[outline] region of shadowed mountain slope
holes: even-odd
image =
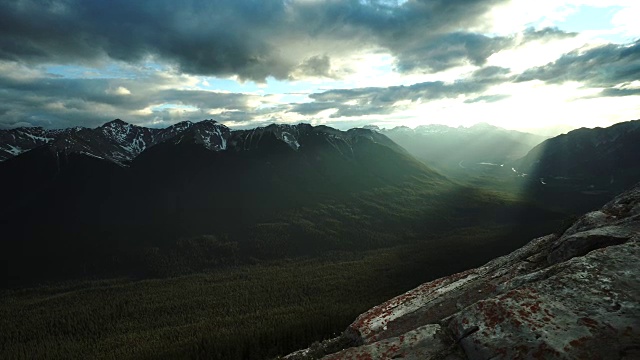
[[[556,207],[568,206],[581,211],[586,211],[602,205],[613,196],[620,193],[640,180],[640,119],[616,124],[608,128],[580,129],[546,140],[534,148],[525,156],[509,165],[520,175],[519,182],[525,195],[542,201]]]
[[[14,274],[45,274],[78,270],[78,260],[101,267],[96,258],[114,258],[125,249],[129,253],[156,246],[173,247],[179,238],[215,234],[249,244],[254,225],[276,219],[281,213],[322,203],[346,203],[355,194],[390,187],[400,188],[406,184],[418,184],[421,192],[445,196],[455,187],[451,182],[412,157],[385,136],[366,129],[342,131],[323,126],[297,125],[275,125],[251,130],[233,131],[214,121],[206,121],[157,132],[131,126],[120,121],[114,121],[96,129],[82,129],[0,163],[0,176],[3,180],[1,213],[3,230],[6,236],[1,244],[8,261]],[[173,135],[154,145],[149,146],[168,132]],[[387,210],[372,207],[371,215]],[[50,266],[56,266],[50,272],[41,270]],[[420,208],[429,204],[415,203]],[[380,196],[395,196],[391,193]]]
[[[525,156],[514,163],[516,170],[536,178],[543,178],[550,181],[557,180],[580,180],[585,188],[600,187],[623,190],[637,182],[640,175],[640,119],[617,124],[607,128],[596,128],[592,129],[582,128],[547,140],[535,147]]]

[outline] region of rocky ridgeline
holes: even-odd
[[[640,185],[619,196],[599,210],[585,215],[562,234],[538,238],[510,254],[496,259],[480,267],[429,282],[373,308],[358,317],[339,338],[329,340],[289,355],[285,359],[600,359],[640,359]]]

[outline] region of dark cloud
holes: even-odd
[[[397,70],[401,72],[427,71],[435,72],[458,66],[469,64],[483,66],[491,55],[502,50],[519,46],[534,41],[548,41],[573,37],[578,34],[565,32],[556,28],[545,28],[538,30],[529,27],[520,39],[516,36],[489,36],[478,33],[457,31],[453,32],[433,35],[426,35],[411,42],[399,43],[401,46],[392,46],[397,57]]]
[[[306,116],[310,115],[314,115],[322,111],[334,108],[336,108],[336,103],[333,101],[313,101],[315,102],[303,103],[294,105],[291,111]]]
[[[240,74],[247,78],[262,79],[270,74],[282,77],[286,74],[286,62],[282,61],[264,39],[272,20],[284,13],[284,3],[272,1],[263,2],[249,1],[186,1],[178,3],[169,0],[137,1],[111,0],[52,0],[48,1],[26,0],[15,1],[9,0],[0,5],[1,58],[29,62],[80,63],[94,63],[106,58],[131,62],[138,62],[150,56],[178,64],[183,71],[191,73]]]
[[[509,42],[502,38],[492,38],[476,33],[459,31],[482,23],[484,14],[495,5],[506,1],[500,0],[423,0],[406,2],[401,6],[391,6],[389,1],[322,1],[312,2],[296,7],[293,13],[295,18],[302,24],[307,24],[313,36],[330,36],[335,40],[343,41],[348,39],[359,48],[368,46],[385,48],[397,58],[397,70],[405,72],[420,70],[425,71],[438,71],[465,63],[482,64],[492,52]]]
[[[462,30],[482,24],[486,12],[494,6],[508,0],[411,0],[398,5],[392,1],[372,0],[265,1],[247,0],[186,0],[178,2],[170,0],[5,0],[0,3],[0,59],[33,64],[97,64],[112,60],[134,63],[154,61],[176,65],[184,73],[223,76],[236,75],[243,79],[262,81],[269,76],[285,79],[295,76],[330,76],[331,58],[366,49],[384,49],[396,57],[398,71],[436,71],[466,63],[482,65],[492,53],[514,44],[514,38],[487,36]],[[557,29],[544,29],[540,31],[528,30],[525,39],[570,36]]]
[[[309,95],[315,102],[299,104],[293,107],[290,111],[305,115],[313,115],[327,109],[337,109],[331,117],[349,117],[375,114],[380,115],[389,114],[396,110],[397,103],[403,101],[414,102],[458,97],[460,95],[471,95],[480,93],[495,84],[511,80],[505,74],[506,69],[494,67],[475,72],[470,78],[449,83],[439,81],[419,83],[409,86],[376,87],[352,89],[331,90]],[[477,101],[496,101],[501,100],[493,96]]]
[[[626,45],[609,44],[582,51],[578,50],[565,54],[557,60],[544,66],[529,69],[516,78],[518,82],[539,80],[555,84],[571,81],[583,82],[587,87],[595,87],[610,88],[604,94],[608,96],[623,96],[633,94],[634,91],[612,89],[614,86],[635,81],[640,79],[640,39],[632,44]]]
[[[469,63],[478,66],[483,65],[489,56],[496,52],[513,45],[513,39],[504,37],[490,37],[480,34],[472,33],[454,32],[456,33],[445,34],[434,38],[430,41],[420,43],[413,47],[403,49],[399,54],[397,65],[397,69],[401,72],[411,72],[417,70],[436,72],[458,66],[465,65]]]
[[[298,70],[304,75],[306,76],[323,77],[330,78],[334,77],[331,73],[331,63],[330,58],[326,55],[317,55],[309,58],[305,60],[298,66]],[[290,77],[295,78],[295,75]]]
[[[487,66],[474,71],[471,77],[474,79],[481,79],[488,80],[486,79],[506,78],[511,71],[509,68],[507,68],[496,66]]]
[[[566,32],[556,27],[547,27],[539,30],[535,30],[534,28],[529,28],[524,31],[523,37],[524,42],[534,41],[538,40],[549,41],[547,40],[564,39],[574,37],[578,35],[576,32]]]
[[[606,88],[608,89],[603,89],[603,91],[599,94],[600,96],[611,97],[625,96],[640,95],[640,88]]]
[[[468,99],[463,102],[468,103],[476,103],[481,102],[490,103],[499,101],[510,97],[510,95],[504,94],[495,94],[493,95],[484,95],[469,99]]]

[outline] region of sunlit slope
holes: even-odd
[[[443,125],[432,125],[420,126],[414,129],[403,127],[380,131],[394,141],[408,150],[413,156],[431,166],[443,171],[448,175],[461,175],[465,168],[477,167],[481,163],[503,164],[519,158],[523,156],[536,145],[545,139],[541,136],[515,131],[511,131],[485,124],[478,124],[468,128],[460,127],[454,128]]]

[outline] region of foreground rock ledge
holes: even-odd
[[[359,316],[339,338],[326,341],[314,347],[288,355],[286,359],[569,359],[640,359],[640,185],[617,197],[600,210],[585,215],[561,235],[550,235],[536,239],[510,254],[496,259],[480,267],[429,282],[373,308]]]

